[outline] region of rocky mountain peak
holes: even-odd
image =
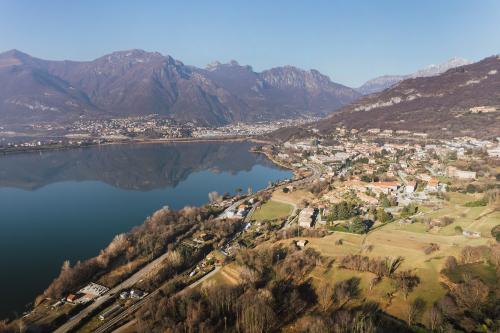
[[[168,56],[166,57],[157,52],[148,52],[143,50],[137,49],[131,49],[133,50],[117,51],[109,54],[95,60],[97,61],[101,60],[110,63],[146,63],[155,60],[160,60],[172,58]]]
[[[428,77],[438,75],[445,72],[450,69],[470,64],[472,63],[464,58],[454,57],[443,63],[439,64],[433,64],[425,67],[413,73],[405,75],[385,75],[369,80],[356,90],[364,95],[380,92],[395,85],[400,82],[406,79],[411,78]]]
[[[30,56],[16,49],[12,49],[1,53],[0,54],[0,58],[17,58],[28,57]]]
[[[205,66],[205,69],[208,70],[214,70],[221,66],[223,64],[219,61],[214,61],[210,63]]]
[[[249,71],[253,71],[252,67],[248,65],[241,65],[235,60],[231,60],[227,63],[222,63],[218,61],[216,61],[212,62],[207,65],[206,65],[205,69],[209,71],[213,71],[227,69],[240,69]]]
[[[147,114],[155,114],[177,120],[208,125],[219,125],[237,121],[265,120],[327,114],[350,102],[360,96],[353,89],[333,83],[328,77],[314,70],[307,71],[291,66],[278,67],[260,73],[253,71],[251,66],[240,65],[235,59],[225,64],[215,62],[203,69],[185,65],[172,57],[137,49],[114,52],[91,61],[53,61],[27,57],[31,62],[23,62],[22,71],[2,70],[19,63],[18,53],[11,51],[0,56],[0,87],[9,86],[9,89],[0,89],[0,123],[22,125],[30,122],[43,121],[67,122],[84,115],[88,117],[116,117]]]
[[[471,64],[471,62],[465,59],[457,57],[454,57],[443,63],[439,64],[433,64],[426,67],[411,74],[410,75],[411,78],[424,77],[438,75],[445,72],[450,69],[466,65]]]

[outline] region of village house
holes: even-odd
[[[393,133],[393,131],[388,129],[383,131],[381,131],[383,132],[379,134],[380,136],[391,137]]]
[[[487,153],[489,157],[493,157],[498,158],[500,157],[500,146],[497,146],[497,147],[490,149],[487,150]]]
[[[404,189],[405,193],[410,194],[414,192],[416,188],[416,182],[414,181],[408,181]]]
[[[314,209],[309,207],[308,208],[304,208],[299,214],[298,221],[300,227],[306,228],[310,228],[313,226],[314,222]]]
[[[77,302],[80,303],[87,303],[104,294],[110,289],[108,288],[103,286],[92,282],[87,285],[78,291],[77,295],[81,295]]]
[[[476,177],[476,172],[472,171],[469,171],[461,170],[455,167],[451,166],[450,165],[447,169],[447,176],[450,177],[462,179],[475,179]]]
[[[297,240],[296,243],[297,247],[302,248],[304,248],[308,242],[307,240],[303,239],[301,240]]]
[[[396,181],[389,181],[387,182],[375,182],[367,184],[366,187],[376,193],[381,193],[388,194],[392,192],[397,191],[401,185],[402,184]]]
[[[370,205],[378,205],[378,201],[379,202],[377,199],[362,192],[359,192],[355,195],[364,203]]]
[[[440,190],[439,186],[439,182],[437,178],[433,177],[431,177],[427,182],[425,189],[426,192],[434,193],[439,191]]]
[[[367,133],[376,134],[380,133],[380,129],[378,128],[370,128],[372,129],[368,129],[367,132]]]
[[[249,207],[247,206],[248,205],[242,204],[238,206],[236,214],[236,217],[242,218],[242,217],[246,216],[249,210]]]
[[[103,286],[92,282],[87,285],[74,294],[70,293],[66,298],[66,302],[74,304],[82,304],[87,303],[106,293],[110,289]]]
[[[66,300],[67,302],[71,303],[75,303],[75,302],[78,298],[78,296],[74,294],[71,293],[67,295]]]
[[[476,231],[473,231],[465,230],[461,233],[466,237],[471,238],[479,238],[481,237],[481,233]]]

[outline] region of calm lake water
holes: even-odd
[[[15,155],[0,156],[0,296],[0,318],[12,315],[14,311],[21,312],[57,275],[64,260],[68,259],[73,263],[96,255],[116,234],[124,232],[141,223],[148,215],[165,205],[177,209],[189,205],[202,205],[208,201],[208,192],[213,191],[234,193],[236,188],[257,190],[266,187],[268,182],[291,177],[291,172],[276,167],[261,155],[253,154],[248,151],[251,145],[247,143],[190,143],[186,144],[145,144],[104,146],[84,149]]]

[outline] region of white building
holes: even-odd
[[[490,149],[487,150],[487,152],[488,156],[493,157],[498,157],[496,158],[500,157],[500,146],[497,146],[497,147]]]
[[[472,171],[468,171],[457,169],[456,167],[450,166],[447,169],[447,174],[450,178],[451,177],[462,179],[475,179],[476,177],[476,172]]]
[[[299,226],[305,228],[311,228],[314,222],[314,209],[312,208],[304,208],[300,213],[298,219]]]
[[[416,188],[416,182],[408,182],[405,186],[404,191],[405,189],[405,193],[410,194],[414,192]]]

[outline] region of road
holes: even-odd
[[[159,289],[157,289],[142,300],[136,303],[132,306],[111,319],[94,331],[94,333],[104,333],[109,331],[115,327],[123,321],[124,321],[136,311],[158,292]],[[194,288],[209,278],[217,273],[220,269],[219,265],[212,271],[183,289],[180,292],[184,290]],[[256,193],[253,195],[245,198],[234,203],[224,211],[224,212],[220,214],[218,218],[224,218],[227,210],[233,209],[239,205],[244,201],[259,193]],[[300,184],[311,180],[320,176],[319,171],[314,170],[312,176],[290,183],[297,185],[299,181]],[[250,219],[256,207],[255,204],[245,217],[243,221],[246,222]],[[232,239],[228,241],[226,245],[234,241],[239,236],[241,232],[239,232]],[[297,209],[296,204],[292,204],[294,208],[294,213]],[[129,324],[125,323],[124,326]],[[221,247],[224,248],[225,246]],[[120,328],[116,329],[119,330]]]
[[[144,297],[144,298],[109,320],[94,331],[94,333],[104,333],[108,331],[113,328],[121,322],[129,317],[142,306],[148,302],[152,297],[158,293],[160,289],[156,289],[156,290],[149,294]],[[221,269],[218,265],[216,268],[198,280],[194,282],[177,293],[178,294],[185,290],[194,288],[216,273]]]
[[[152,270],[166,258],[167,254],[166,253],[156,259],[145,266],[140,270],[130,277],[109,291],[105,294],[98,298],[92,303],[73,317],[67,322],[54,331],[54,333],[63,333],[68,332],[75,328],[81,321],[89,316],[97,309],[111,298],[117,293],[124,289],[130,288],[152,271]]]
[[[123,290],[131,288],[148,274],[167,257],[167,252],[147,265],[130,277],[97,299],[64,324],[54,331],[54,333],[65,333],[74,329],[80,322],[88,317],[96,310],[106,302],[110,300],[114,295]],[[159,288],[121,313],[111,319],[103,325],[98,328],[95,332],[105,332],[134,312],[149,299],[158,292]],[[313,174],[309,177],[294,181],[288,184],[299,185],[317,178],[321,175],[321,171],[315,166],[310,166]],[[253,195],[245,198],[234,203],[219,216],[219,218],[223,218],[228,210],[228,209],[237,207],[238,205],[259,193],[259,191]],[[216,272],[216,269],[201,279],[202,281]],[[255,208],[254,206],[245,219],[246,221]],[[199,283],[198,281],[194,283]]]
[[[219,271],[221,267],[220,266],[216,266],[215,269],[208,273],[198,280],[194,282],[185,288],[184,290],[186,289],[190,289],[194,288],[205,281],[209,278],[215,274]]]

